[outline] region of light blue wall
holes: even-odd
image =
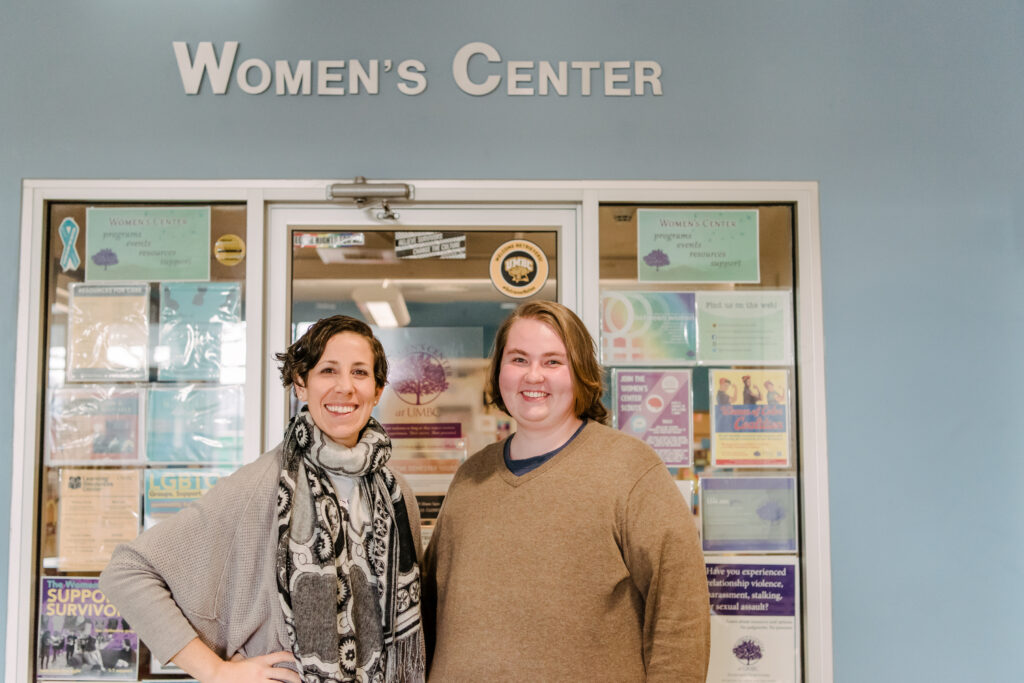
[[[835,669],[837,681],[1001,681],[1018,679],[1024,563],[1024,440],[1012,393],[1024,383],[1019,341],[1024,335],[1024,39],[1024,4],[1017,0],[970,3],[950,0],[690,0],[496,1],[197,0],[3,0],[0,34],[0,227],[8,246],[0,255],[0,286],[16,292],[21,178],[246,178],[367,177],[811,180],[820,181],[831,489]],[[182,94],[170,42],[240,40],[241,57],[272,59],[420,58],[428,65],[429,89],[419,97],[403,97],[389,88],[376,97],[292,98]],[[490,42],[508,59],[655,59],[664,66],[661,98],[465,96],[451,82],[448,65],[456,48],[475,39]],[[16,339],[0,335],[0,389],[11,389]],[[9,441],[13,406],[7,390],[0,400],[0,436]],[[15,330],[16,296],[0,297],[0,325]],[[0,500],[8,500],[9,480],[2,478]]]

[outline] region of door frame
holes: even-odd
[[[264,339],[268,351],[285,349],[291,342],[289,321],[290,301],[288,290],[291,283],[290,265],[291,249],[288,238],[290,228],[300,226],[322,228],[336,225],[340,229],[364,228],[368,231],[417,230],[464,228],[468,231],[481,231],[514,227],[534,228],[557,233],[558,257],[557,283],[560,301],[574,308],[578,307],[577,236],[580,220],[578,206],[557,204],[537,206],[511,204],[449,203],[424,204],[416,201],[400,207],[397,220],[382,220],[376,217],[377,209],[331,204],[267,204],[266,216],[267,260],[264,303],[265,334]],[[269,448],[280,440],[283,426],[288,414],[288,392],[281,388],[277,364],[269,361],[264,366],[265,403],[263,449]]]

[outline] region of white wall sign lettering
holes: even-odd
[[[184,93],[190,95],[201,94],[204,76],[210,92],[216,95],[227,95],[233,75],[237,90],[250,95],[260,95],[272,90],[277,95],[337,96],[381,93],[381,87],[393,87],[406,96],[420,95],[427,90],[427,66],[420,59],[407,59],[397,62],[391,59],[345,60],[334,59],[266,60],[254,56],[239,60],[239,41],[224,41],[218,50],[211,41],[198,42],[193,52],[185,41],[176,41],[172,44]],[[458,49],[451,62],[451,74],[458,89],[467,95],[484,96],[498,93],[513,96],[582,96],[631,97],[662,94],[660,62],[648,60],[593,61],[587,60],[540,61],[527,59],[505,59],[494,46],[483,42],[470,42]]]

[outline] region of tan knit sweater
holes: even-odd
[[[461,466],[447,495],[425,558],[426,588],[436,599],[436,642],[429,677],[431,681],[639,681],[704,682],[709,657],[709,600],[703,559],[691,513],[659,457],[643,442],[592,421],[566,448],[536,470],[517,478],[503,464],[502,442],[488,446]]]

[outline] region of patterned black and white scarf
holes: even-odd
[[[406,504],[394,475],[385,466],[391,455],[390,438],[372,417],[352,449],[335,443],[317,428],[305,406],[291,421],[285,435],[278,498],[277,584],[293,653],[297,660],[304,683],[355,681],[366,683],[418,682],[426,678],[420,608],[420,578]],[[357,480],[348,501],[339,502],[328,472]]]

